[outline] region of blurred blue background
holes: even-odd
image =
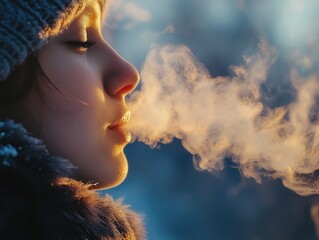
[[[295,94],[289,79],[289,72],[292,67],[297,68],[300,74],[307,75],[317,73],[319,50],[318,38],[319,34],[319,1],[315,0],[190,0],[111,0],[109,12],[104,29],[104,36],[121,55],[140,69],[147,54],[154,43],[160,44],[173,43],[187,45],[214,76],[225,76],[231,74],[229,66],[241,64],[243,55],[255,52],[260,38],[265,38],[278,50],[278,59],[270,70],[268,79],[262,87],[263,102],[270,107],[274,107],[287,104],[294,100]],[[285,188],[279,180],[264,179],[262,184],[243,178],[231,159],[225,159],[226,167],[223,172],[200,172],[194,168],[191,155],[183,149],[179,141],[175,140],[170,144],[152,149],[142,143],[135,142],[125,149],[130,165],[129,175],[123,184],[113,189],[102,191],[101,194],[108,193],[116,198],[123,197],[125,203],[144,215],[149,240],[234,240],[299,240],[316,239],[315,225],[311,215],[311,207],[319,203],[318,196],[302,197]]]

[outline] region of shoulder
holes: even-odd
[[[74,179],[72,171],[74,168],[68,160],[56,157],[50,155],[41,141],[31,136],[22,126],[11,121],[0,121],[0,234],[3,239],[86,239],[143,239],[143,230],[140,218],[110,197],[101,197],[95,192],[90,190],[90,186]]]

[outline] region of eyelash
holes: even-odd
[[[90,47],[95,46],[93,45],[97,42],[87,41],[70,41],[68,42],[67,43],[67,44],[73,47],[78,49],[82,52],[83,52],[87,51]]]

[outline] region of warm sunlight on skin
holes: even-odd
[[[98,98],[99,98],[101,102],[105,102],[106,101],[103,90],[102,90],[99,88],[96,89],[96,94]]]
[[[60,35],[52,40],[38,52],[39,63],[48,79],[39,73],[39,87],[35,86],[23,102],[22,106],[31,118],[25,120],[27,126],[41,137],[51,153],[69,159],[77,168],[76,172],[81,180],[97,183],[96,188],[106,188],[118,185],[125,179],[128,169],[127,161],[123,150],[130,138],[124,126],[128,120],[128,109],[125,103],[125,95],[135,88],[139,80],[139,76],[135,68],[120,57],[105,41],[101,33],[101,10],[96,1],[91,1],[82,14]],[[56,87],[49,83],[48,78]]]

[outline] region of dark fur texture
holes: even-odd
[[[0,239],[9,240],[38,240],[77,240],[86,239],[90,240],[109,239],[144,239],[144,233],[140,217],[126,207],[115,201],[109,196],[101,197],[94,191],[90,189],[90,185],[74,180],[72,172],[73,165],[67,160],[51,156],[40,141],[30,136],[22,126],[11,121],[0,121]]]

